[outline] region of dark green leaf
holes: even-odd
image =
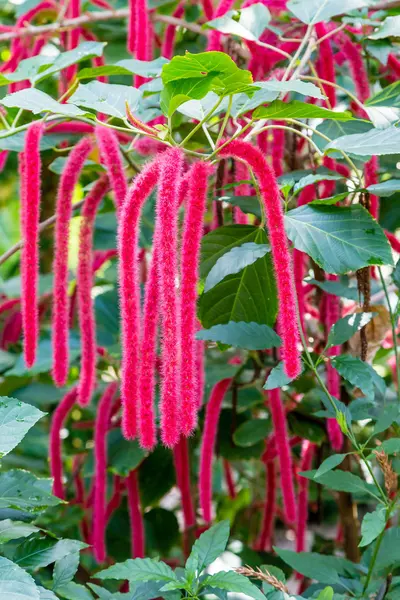
[[[229,323],[216,325],[209,329],[197,331],[196,339],[218,342],[250,350],[262,350],[281,346],[281,340],[279,336],[275,333],[273,329],[266,325],[262,325],[252,322],[248,323],[244,322],[236,322],[230,321]]]
[[[400,179],[391,179],[377,184],[371,185],[366,188],[370,193],[382,197],[388,197],[399,191],[400,191]]]
[[[208,587],[226,590],[229,592],[233,592],[245,594],[255,600],[265,600],[264,594],[253,584],[252,584],[248,578],[233,571],[226,571],[224,572],[220,572],[210,576],[204,581],[204,585]]]
[[[347,153],[358,156],[387,155],[398,154],[400,141],[400,128],[392,126],[385,129],[372,129],[366,133],[347,135],[339,138],[330,143],[327,147],[327,149],[341,150]]]
[[[285,217],[285,225],[287,234],[296,249],[304,252],[313,258],[317,264],[329,273],[342,274],[372,265],[393,265],[393,260],[390,246],[381,228],[365,209],[358,204],[346,207],[324,206],[302,206],[287,213]]]
[[[385,528],[386,524],[385,508],[379,508],[371,513],[367,513],[364,517],[361,526],[361,530],[362,538],[359,544],[360,547],[368,545],[376,539],[382,532]]]
[[[108,456],[109,470],[114,474],[125,477],[142,462],[146,455],[145,451],[140,447],[137,440],[126,440],[119,429],[113,429],[108,436]]]
[[[335,346],[341,345],[347,341],[357,332],[370,322],[376,313],[354,313],[338,320],[331,328],[328,338],[326,347],[329,348]]]
[[[236,429],[233,435],[233,439],[235,444],[242,447],[249,447],[262,440],[266,439],[272,428],[272,424],[270,419],[252,419],[245,422]]]
[[[72,553],[75,554],[86,547],[86,544],[77,540],[73,540],[63,539],[58,541],[53,538],[47,537],[34,537],[23,542],[17,547],[13,557],[14,561],[22,567],[28,569],[37,569],[48,565],[55,562]]]
[[[93,600],[93,597],[89,590],[84,586],[72,581],[57,590],[58,595],[62,597],[63,599],[68,600]]]
[[[29,404],[25,404],[14,398],[4,397],[0,397],[0,458],[8,453],[21,441],[32,426],[41,418],[46,414]]]
[[[345,136],[353,134],[359,134],[370,131],[372,128],[372,124],[366,121],[354,120],[343,122],[331,120],[326,120],[316,127],[316,131],[332,140]],[[325,139],[316,133],[311,137],[320,150],[324,150],[329,143],[330,142]],[[343,159],[342,153],[337,152],[333,155]]]
[[[347,471],[337,470],[326,473],[318,478],[318,483],[325,486],[329,489],[336,491],[343,491],[356,494],[373,494],[377,495],[378,491],[375,486],[366,482],[356,475]],[[315,479],[316,470],[313,471],[301,472],[300,475],[309,479]]]
[[[4,600],[40,600],[40,593],[32,577],[16,564],[4,557],[0,557],[0,597],[4,598]]]
[[[53,589],[55,592],[59,588],[69,583],[73,578],[77,570],[79,565],[80,557],[79,552],[73,552],[68,554],[59,560],[56,561],[53,573]]]
[[[51,495],[51,480],[47,479],[38,479],[32,474],[22,470],[13,470],[0,473],[0,508],[11,508],[30,511],[31,512],[39,512],[50,506],[54,506],[60,503],[59,499]]]
[[[260,206],[258,200],[255,196],[221,196],[218,200],[222,202],[226,202],[234,206],[238,206],[243,212],[257,216],[259,218],[261,218],[261,213]]]
[[[122,563],[118,563],[106,569],[96,573],[96,579],[109,579],[126,580],[134,582],[161,581],[176,581],[176,576],[170,567],[163,562],[148,558],[138,558],[134,559],[129,559]]]
[[[284,365],[283,361],[276,366],[272,369],[263,387],[266,390],[270,390],[283,387],[289,384],[293,379],[288,378],[284,370]]]
[[[400,259],[396,264],[396,266],[392,274],[392,278],[394,283],[400,291]]]
[[[335,454],[325,459],[322,463],[317,470],[314,476],[316,480],[321,476],[330,471],[342,463],[345,458],[348,454]]]
[[[352,384],[360,389],[366,396],[373,395],[374,391],[373,370],[372,366],[356,357],[348,355],[335,356],[331,358],[331,364],[340,374],[344,378]]]
[[[305,280],[309,283],[318,287],[324,291],[330,294],[341,297],[356,301],[360,300],[359,299],[359,293],[357,287],[350,287],[344,283],[340,281],[331,281],[327,280],[323,282],[320,282],[314,279],[309,280]]]
[[[208,291],[229,275],[238,273],[247,266],[251,265],[259,259],[264,257],[270,250],[269,244],[259,244],[250,242],[233,248],[218,259],[210,271],[205,281],[204,292]]]
[[[186,563],[186,570],[189,572],[196,572],[200,573],[225,551],[228,542],[230,529],[229,522],[225,520],[211,527],[202,534],[195,542],[192,548],[192,551]]]
[[[275,551],[281,559],[296,571],[307,577],[317,580],[322,583],[331,584],[339,583],[339,576],[343,576],[356,575],[358,569],[357,565],[344,558],[319,554],[311,552],[303,552],[297,553],[293,551],[274,547]]]
[[[289,102],[285,102],[278,100],[276,100],[268,106],[263,106],[254,111],[252,118],[255,119],[285,119],[289,118],[300,119],[316,118],[331,119],[342,121],[346,121],[354,119],[350,111],[340,112],[330,110],[311,104],[295,100]]]
[[[368,106],[389,106],[400,107],[400,81],[395,81],[395,82],[385,87],[379,92],[374,95],[368,99],[365,103]]]

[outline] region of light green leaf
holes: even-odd
[[[301,552],[297,553],[293,551],[274,547],[274,550],[283,561],[295,570],[305,576],[317,580],[322,583],[331,584],[339,583],[339,576],[347,577],[358,573],[358,566],[345,558],[320,554],[312,552]]]
[[[40,594],[40,600],[58,600],[57,596],[50,590],[44,588],[40,586],[38,586],[38,587]]]
[[[340,180],[344,178],[340,175],[336,174],[311,174],[302,178],[295,184],[293,190],[295,194],[299,193],[303,189],[308,186],[322,181],[329,181]]]
[[[93,600],[93,597],[89,590],[84,586],[71,581],[67,584],[61,588],[59,588],[57,592],[59,596],[66,600]]]
[[[330,139],[328,140],[328,141],[316,133],[313,134],[312,139],[313,141],[321,151],[325,150],[330,142],[329,140],[335,140],[338,138],[354,134],[360,134],[365,133],[373,129],[372,124],[367,121],[356,120],[344,121],[346,122],[331,120],[325,120],[316,127],[316,131]],[[343,159],[342,153],[336,152],[331,156]]]
[[[254,119],[274,119],[274,120],[291,118],[296,119],[306,119],[313,118],[332,119],[340,121],[345,121],[352,120],[353,117],[350,111],[341,112],[330,110],[319,106],[295,100],[288,102],[284,102],[280,100],[276,100],[268,106],[262,106],[256,109],[251,117]]]
[[[327,145],[326,150],[341,150],[353,155],[360,156],[385,155],[398,154],[400,141],[400,128],[392,126],[385,129],[378,129],[374,128],[365,133],[348,135],[338,138]]]
[[[233,10],[229,11],[222,16],[214,19],[206,23],[205,27],[217,30],[223,33],[234,35],[244,39],[253,41],[258,40],[264,31],[271,19],[271,14],[267,7],[260,3],[257,3],[240,10]]]
[[[123,477],[125,477],[142,462],[146,455],[146,453],[140,446],[137,440],[126,440],[119,429],[114,429],[108,433],[108,457],[109,471],[116,475]]]
[[[374,33],[369,35],[369,39],[377,40],[389,37],[400,37],[400,15],[397,16],[390,16],[383,20],[379,27],[376,29]]]
[[[4,598],[4,600],[40,600],[40,593],[32,577],[27,572],[11,561],[4,557],[0,557],[0,597]]]
[[[216,325],[208,329],[198,331],[196,335],[196,339],[210,341],[214,341],[249,350],[262,350],[281,346],[281,340],[273,329],[266,325],[252,322],[236,322],[230,321],[229,323]]]
[[[8,150],[14,152],[21,152],[24,148],[24,146],[26,131],[21,131],[13,135],[5,135],[1,136],[1,130],[0,133],[0,150]],[[62,142],[69,139],[74,139],[74,136],[59,134],[47,134],[41,138],[40,145],[40,151],[51,149],[57,146]]]
[[[211,111],[212,107],[215,106],[218,100],[218,96],[213,92],[208,92],[206,96],[199,100],[190,100],[180,105],[177,111],[188,117],[199,121],[203,120],[207,114]],[[214,113],[215,115],[225,111],[228,104],[228,99],[224,99]]]
[[[225,520],[211,527],[199,536],[193,545],[191,553],[187,560],[185,567],[190,573],[198,572],[199,574],[217,558],[221,554],[225,551],[228,542],[230,530],[229,521]]]
[[[400,438],[390,438],[388,439],[383,441],[381,445],[380,445],[378,449],[383,451],[388,455],[400,453]]]
[[[99,112],[122,119],[126,117],[126,104],[127,102],[133,114],[136,114],[142,95],[140,91],[131,86],[112,84],[108,84],[96,81],[93,81],[87,84],[80,84],[77,90],[68,100],[69,104],[80,106]]]
[[[342,192],[344,193],[337,194],[333,196],[324,198],[316,199],[310,202],[309,201],[309,205],[314,206],[327,206],[334,205],[341,201],[341,200],[345,199],[349,196],[349,192]]]
[[[371,185],[366,188],[369,193],[382,197],[389,197],[395,193],[400,191],[400,179],[392,179],[380,183]]]
[[[245,594],[255,600],[265,600],[264,594],[260,591],[258,587],[251,583],[248,578],[233,571],[227,571],[223,572],[220,572],[207,578],[203,583],[203,585],[208,587],[226,590],[229,592],[233,592]]]
[[[237,446],[246,447],[252,446],[258,442],[266,439],[272,428],[272,423],[270,419],[251,419],[241,424],[235,431],[233,435],[233,441]]]
[[[332,587],[328,587],[326,588],[320,592],[316,599],[317,600],[334,600],[334,591]]]
[[[348,454],[334,454],[323,461],[317,470],[314,476],[316,480],[321,476],[330,471],[342,463],[345,458]]]
[[[86,544],[77,540],[62,539],[60,541],[50,537],[34,537],[23,542],[17,547],[13,557],[14,561],[22,567],[27,569],[31,569],[35,570],[55,562],[72,553],[75,554],[88,546]]]
[[[20,402],[14,398],[4,397],[0,397],[0,458],[10,452],[21,441],[32,426],[41,418],[46,414],[31,405]]]
[[[318,483],[325,486],[329,489],[336,491],[343,491],[355,494],[373,494],[378,495],[378,490],[373,484],[369,484],[358,476],[350,472],[339,470],[334,471],[330,471],[321,476],[318,477]],[[315,470],[310,470],[312,471],[301,472],[300,475],[314,481],[316,472]],[[331,583],[327,581],[326,583]]]
[[[342,274],[375,264],[380,265],[394,265],[390,246],[381,228],[366,210],[360,204],[346,207],[326,206],[302,206],[288,212],[285,217],[285,225],[287,234],[296,249],[300,250],[311,256],[316,263],[329,273]]]
[[[11,470],[9,471],[0,473],[0,508],[11,508],[25,510],[32,512],[39,512],[50,506],[54,506],[60,503],[59,499],[51,495],[51,479],[39,479],[29,472],[21,470]]]
[[[80,71],[77,76],[80,80],[91,78],[96,78],[100,76],[123,75],[130,75],[134,74],[149,78],[155,78],[161,75],[163,65],[168,64],[169,60],[163,57],[158,57],[157,59],[150,61],[144,61],[133,59],[124,59],[118,62],[114,65],[108,65],[97,67],[86,68]]]
[[[325,21],[329,21],[333,17],[342,14],[347,14],[356,9],[367,6],[366,0],[291,0],[287,3],[287,7],[298,19],[307,24],[314,24]]]
[[[1,99],[0,103],[7,107],[18,108],[30,111],[34,114],[47,113],[69,116],[81,116],[86,113],[75,106],[59,103],[47,94],[35,88],[28,88],[8,95]]]
[[[366,106],[387,106],[400,107],[400,81],[397,81],[385,87],[380,91],[375,94],[368,99],[365,103]]]
[[[129,559],[122,563],[118,563],[106,569],[96,573],[96,579],[111,579],[126,580],[134,582],[161,581],[176,581],[177,578],[171,568],[163,562],[148,558],[138,558],[134,559]]]
[[[210,271],[205,281],[204,292],[208,291],[229,275],[237,273],[246,267],[254,263],[260,258],[264,257],[270,250],[270,244],[258,244],[250,242],[233,248],[222,256],[217,261]]]
[[[7,371],[7,376],[31,376],[47,372],[51,370],[52,362],[52,345],[50,340],[44,339],[39,342],[38,351],[38,359],[32,368],[28,369],[25,363],[23,355],[20,354],[13,368]],[[70,345],[69,360],[72,362],[77,359],[81,352],[80,341],[74,337],[70,337]]]
[[[5,519],[0,522],[0,544],[4,544],[9,541],[29,536],[34,533],[40,532],[39,528],[31,524],[20,521],[14,521],[10,519]]]
[[[350,287],[344,283],[337,281],[331,281],[327,280],[323,282],[320,282],[314,279],[309,279],[311,280],[306,280],[306,282],[316,286],[328,293],[337,296],[345,298],[356,301],[360,300],[359,299],[359,293],[356,287]]]
[[[283,81],[271,79],[267,81],[259,81],[254,83],[251,87],[258,88],[271,92],[271,100],[275,100],[281,93],[295,92],[301,95],[321,99],[325,98],[318,86],[311,83],[298,80]]]
[[[367,513],[364,517],[361,526],[361,530],[362,538],[359,544],[360,548],[361,547],[368,545],[374,541],[384,530],[386,525],[386,519],[385,512],[386,512],[384,508],[379,508],[373,512]]]
[[[77,570],[79,565],[80,557],[79,552],[73,552],[68,554],[59,560],[57,560],[54,567],[53,576],[53,589],[55,592],[59,588],[69,583],[73,578]]]
[[[370,322],[376,313],[355,313],[347,316],[340,319],[332,326],[328,336],[327,344],[327,348],[340,345],[346,342],[357,332]]]
[[[270,390],[283,387],[289,384],[293,379],[288,378],[284,370],[284,364],[282,360],[279,364],[272,369],[263,387],[266,390]]]
[[[259,218],[261,218],[260,204],[255,196],[228,196],[220,196],[217,200],[222,202],[226,202],[234,206],[238,206],[242,211],[248,214],[252,214]]]

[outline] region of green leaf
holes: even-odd
[[[358,388],[367,396],[374,394],[374,384],[372,371],[375,372],[372,366],[356,357],[348,355],[343,355],[339,356],[331,357],[331,365],[339,372],[342,377]]]
[[[0,133],[0,150],[8,150],[14,152],[21,152],[24,148],[26,131],[21,131],[13,135],[4,136],[2,137]],[[40,151],[51,149],[68,139],[74,138],[75,137],[62,134],[47,134],[41,138],[40,145]]]
[[[41,530],[39,528],[31,524],[20,521],[14,521],[10,519],[5,519],[0,522],[0,544],[4,544],[9,541],[25,537],[29,537],[31,534],[39,532]]]
[[[270,390],[283,387],[289,384],[293,379],[288,378],[284,370],[284,364],[282,360],[280,363],[271,370],[269,375],[263,387],[266,390]]]
[[[155,78],[161,75],[163,65],[168,64],[169,60],[163,57],[158,57],[157,59],[150,61],[144,61],[133,59],[126,59],[119,61],[114,65],[108,65],[97,67],[86,68],[80,71],[77,76],[80,80],[91,78],[96,78],[100,76],[125,75],[130,75],[134,74],[149,78]]]
[[[337,491],[343,491],[355,494],[373,494],[377,495],[378,491],[376,487],[372,484],[369,484],[363,480],[358,476],[346,471],[337,470],[335,471],[330,471],[321,476],[318,477],[318,483],[323,485],[332,490]],[[301,472],[300,475],[309,479],[315,480],[316,470],[310,470],[312,471]]]
[[[345,458],[348,454],[334,454],[323,461],[317,470],[314,476],[316,480],[321,476],[330,471],[342,463]]]
[[[7,372],[7,376],[32,376],[50,371],[52,364],[52,346],[51,341],[47,339],[44,339],[39,342],[38,351],[38,359],[32,368],[28,369],[25,363],[23,355],[20,354],[13,368]],[[70,337],[70,342],[69,361],[72,362],[80,356],[81,350],[80,341],[74,337]]]
[[[233,346],[250,350],[262,350],[281,346],[281,340],[274,330],[268,326],[263,324],[230,321],[229,323],[216,325],[208,329],[198,331],[195,339],[218,342]]]
[[[233,571],[226,571],[224,572],[220,572],[205,579],[203,585],[208,587],[226,590],[229,592],[233,592],[245,594],[255,600],[265,600],[264,594],[260,591],[258,587],[251,583],[248,578]]]
[[[337,194],[333,196],[319,199],[316,199],[308,203],[312,206],[334,205],[341,201],[341,200],[345,199],[349,196],[349,192],[342,192],[344,193]]]
[[[399,405],[391,403],[391,404],[385,405],[379,415],[379,417],[376,422],[373,433],[377,435],[388,429],[391,426],[393,422],[398,421],[399,417]]]
[[[29,404],[25,404],[14,398],[4,397],[0,397],[0,458],[10,452],[21,441],[32,426],[41,418],[46,414]]]
[[[284,102],[280,100],[276,100],[268,106],[262,106],[256,109],[253,113],[252,118],[256,120],[259,119],[286,119],[290,118],[297,119],[306,119],[313,118],[332,119],[342,121],[352,120],[353,117],[350,111],[341,112],[330,110],[311,104],[295,100],[288,102]]]
[[[24,568],[29,569],[37,569],[43,567],[55,562],[72,553],[74,554],[87,547],[87,544],[76,540],[63,539],[58,541],[53,538],[47,537],[34,537],[23,542],[17,547],[13,557],[15,562]]]
[[[40,600],[58,600],[57,596],[50,590],[44,588],[40,586],[38,586],[38,587],[40,594]]]
[[[274,550],[283,561],[296,571],[305,576],[326,584],[335,584],[340,582],[339,576],[347,577],[357,575],[359,566],[344,558],[333,556],[324,555],[312,552],[301,552],[297,553],[293,551],[274,547]]]
[[[217,558],[221,554],[225,551],[229,538],[230,528],[229,521],[225,520],[211,527],[199,536],[193,545],[191,553],[186,562],[185,569],[191,573],[198,572],[199,574]]]
[[[210,271],[205,281],[204,292],[208,291],[229,275],[237,273],[246,267],[256,262],[259,258],[263,258],[270,250],[270,244],[258,244],[250,242],[233,248],[222,256],[217,261]]]
[[[367,132],[373,128],[371,123],[367,121],[355,120],[344,122],[329,120],[324,120],[321,124],[316,127],[316,131],[330,139],[328,141],[316,133],[313,133],[312,140],[322,152],[328,145],[330,140],[335,140],[341,137],[353,134],[359,134]],[[343,159],[342,153],[336,152],[332,156]]]
[[[383,20],[383,21],[374,33],[369,35],[369,39],[377,40],[389,37],[400,37],[400,15],[396,16],[390,16]]]
[[[315,24],[324,21],[328,21],[333,17],[342,14],[347,14],[353,10],[366,6],[367,6],[366,0],[324,0],[322,3],[321,0],[290,0],[287,4],[287,8],[301,21],[307,24]]]
[[[276,100],[281,93],[295,92],[301,95],[320,99],[324,99],[325,97],[321,92],[319,87],[311,83],[298,80],[283,81],[272,79],[265,81],[257,81],[250,87],[270,92],[271,95],[268,101]]]
[[[122,563],[118,563],[106,569],[96,573],[96,579],[109,579],[126,580],[134,582],[161,581],[170,582],[178,580],[171,568],[163,562],[148,558],[137,558],[135,559],[129,559]]]
[[[258,40],[271,20],[271,14],[267,7],[260,3],[257,3],[240,10],[230,10],[221,17],[216,18],[206,23],[205,27],[217,30],[223,33],[234,35],[244,39],[253,41]]]
[[[48,507],[58,505],[61,501],[51,494],[51,479],[38,479],[32,474],[22,470],[11,470],[9,471],[0,473],[0,508],[11,508],[30,511],[28,512],[39,512]]]
[[[87,84],[80,84],[77,90],[68,100],[69,104],[80,106],[115,117],[123,119],[126,117],[126,102],[135,115],[142,96],[141,92],[137,89],[131,86],[112,84],[108,84],[96,81],[93,81]]]
[[[389,197],[395,193],[400,191],[400,179],[392,179],[377,184],[371,185],[366,188],[369,193],[382,197]]]
[[[32,577],[27,572],[11,561],[4,557],[0,557],[0,597],[4,598],[4,600],[40,600],[40,593]]]
[[[294,185],[293,192],[297,194],[303,189],[308,186],[322,181],[331,181],[343,179],[342,175],[334,174],[311,174],[302,178]]]
[[[357,332],[370,322],[376,313],[369,312],[371,313],[355,313],[339,319],[331,328],[328,337],[326,349],[328,348],[341,345],[347,341]]]
[[[262,440],[265,440],[268,434],[270,433],[272,426],[270,419],[252,419],[245,422],[236,429],[233,435],[233,440],[236,445],[243,447],[249,447]]]
[[[316,263],[329,273],[342,274],[372,265],[394,265],[390,246],[381,228],[366,210],[359,204],[346,207],[324,206],[302,206],[288,212],[285,217],[285,225],[287,234],[296,249],[304,252],[313,258]]]
[[[340,281],[331,281],[327,280],[322,282],[320,282],[314,279],[307,279],[306,282],[310,284],[318,287],[327,293],[337,296],[349,299],[355,301],[359,301],[359,293],[357,287],[350,287],[344,283]]]
[[[54,567],[53,576],[53,589],[55,592],[59,588],[69,583],[73,578],[77,570],[79,565],[80,557],[79,552],[73,552],[68,554],[59,560],[57,560]]]
[[[261,212],[259,202],[255,196],[222,196],[216,199],[222,202],[226,202],[234,206],[238,206],[243,212],[257,216],[259,218],[261,218]]]
[[[374,128],[365,133],[348,135],[339,138],[329,143],[325,150],[341,150],[347,153],[358,156],[370,156],[375,155],[379,156],[384,155],[398,154],[400,141],[400,128],[393,126],[384,129],[378,129]]]
[[[66,600],[93,600],[93,597],[89,590],[84,586],[71,581],[67,584],[61,588],[59,588],[57,592],[59,596],[60,596]]]
[[[126,440],[119,429],[113,429],[108,436],[108,459],[109,469],[113,474],[125,477],[142,462],[146,455],[145,451],[140,446],[137,440]]]
[[[388,455],[400,453],[400,438],[390,438],[388,439],[383,441],[381,445],[380,445],[378,449],[383,451]]]
[[[270,253],[267,253],[264,257],[247,266],[238,273],[227,276],[224,280],[207,292],[203,293],[199,300],[199,317],[204,327],[208,329],[214,325],[229,323],[229,321],[240,322],[252,322],[272,326],[275,322],[277,310],[276,285]],[[219,259],[233,248],[249,242],[268,244],[265,232],[258,227],[243,225],[230,225],[214,230],[202,238],[200,276],[205,278]]]
[[[386,512],[384,508],[379,508],[373,512],[367,513],[364,517],[361,526],[361,530],[362,538],[359,544],[360,548],[361,547],[368,545],[374,541],[384,530],[386,525],[386,518],[385,514]]]
[[[30,111],[34,114],[49,113],[68,116],[72,117],[85,115],[85,112],[74,106],[59,103],[47,94],[35,88],[28,88],[5,96],[4,98],[0,100],[0,104],[10,108],[18,108]]]
[[[380,91],[368,99],[365,103],[366,106],[389,106],[400,107],[400,81],[397,81],[385,87]]]
[[[334,591],[332,587],[328,587],[326,588],[320,592],[316,599],[317,600],[334,600]]]

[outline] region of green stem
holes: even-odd
[[[269,125],[253,132],[258,135],[262,132],[272,129],[277,129],[289,131],[294,133],[305,139],[314,149],[321,157],[322,155],[320,150],[313,140],[305,134],[292,127],[280,125]],[[290,120],[288,119],[282,119],[285,120]]]
[[[299,57],[304,49],[308,43],[313,31],[313,24],[308,25],[306,33],[301,43],[292,58],[289,64],[286,69],[281,81],[287,81]]]
[[[219,97],[218,101],[217,102],[209,112],[205,116],[193,129],[179,145],[181,147],[185,145],[191,138],[202,126],[202,125],[208,121],[219,106],[220,105],[222,101],[222,97]]]
[[[218,146],[218,144],[222,138],[227,124],[229,119],[233,101],[233,95],[230,95],[229,98],[228,106],[225,114],[223,122],[216,141],[216,146]]]
[[[385,280],[384,279],[381,267],[378,267],[380,278],[385,295],[386,300],[388,307],[391,323],[392,332],[393,340],[393,344],[395,355],[396,364],[397,384],[397,391],[399,402],[400,400],[400,375],[399,352],[397,343],[396,324],[396,319],[391,307],[389,295]]]
[[[214,152],[207,156],[207,160],[211,160],[226,146],[232,141],[244,133],[248,129],[253,125],[253,121],[251,120],[242,128],[237,131],[230,139],[225,142],[220,146],[216,148]]]

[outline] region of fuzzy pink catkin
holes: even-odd
[[[280,129],[273,129],[272,155],[272,167],[276,177],[282,176],[284,170],[285,140],[285,131]],[[279,125],[284,125],[285,123],[281,121],[277,121],[276,124]]]
[[[137,434],[137,401],[139,389],[139,364],[140,356],[139,352],[140,334],[140,293],[139,250],[138,246],[140,217],[142,206],[158,182],[159,172],[159,162],[157,160],[145,166],[140,174],[136,177],[128,191],[125,203],[122,208],[118,225],[119,282],[119,290],[121,310],[122,359],[121,376],[121,394],[123,409],[123,434],[128,439],[133,439]]]
[[[197,405],[200,410],[203,403],[204,392],[205,382],[205,345],[204,341],[196,340],[196,389]]]
[[[221,42],[222,35],[219,31],[213,30],[210,33],[207,47],[207,51],[222,51],[223,49]],[[220,0],[214,14],[212,18],[222,17],[227,12],[232,9],[233,3],[234,5],[234,0]],[[204,10],[209,10],[209,8],[203,3]]]
[[[158,253],[159,265],[159,286],[162,341],[161,345],[162,353],[162,370],[160,395],[161,435],[163,443],[168,447],[172,447],[179,441],[180,425],[180,383],[181,379],[180,368],[180,340],[181,320],[179,300],[176,284],[178,272],[178,254],[177,249],[178,231],[179,186],[183,163],[183,151],[177,148],[171,148],[162,155],[156,212],[156,233],[155,248]]]
[[[296,504],[293,477],[293,464],[287,428],[286,417],[284,407],[282,402],[280,388],[268,391],[269,406],[274,429],[277,450],[280,468],[281,488],[286,518],[289,524],[293,524],[296,519]]]
[[[207,201],[207,190],[208,178],[211,173],[210,166],[205,163],[198,161],[191,169],[189,177],[189,191],[185,214],[181,252],[181,338],[180,342],[181,354],[181,402],[180,413],[182,433],[186,436],[190,435],[196,427],[197,421],[198,399],[196,392],[196,341],[195,336],[196,328],[197,292],[199,277],[200,244],[203,231],[203,224]]]
[[[333,83],[336,81],[334,60],[330,39],[326,39],[319,44],[319,57],[315,67],[320,78]],[[336,90],[333,86],[321,84],[328,100],[324,102],[331,108],[336,107]],[[317,37],[320,39],[326,35],[327,31],[326,25],[322,22],[315,25]]]
[[[126,485],[128,496],[128,505],[131,527],[131,546],[132,558],[143,558],[145,554],[144,524],[141,510],[139,488],[138,471],[136,470],[131,471],[126,479]]]
[[[155,376],[157,353],[157,331],[159,311],[158,252],[157,248],[153,248],[153,253],[152,260],[145,288],[143,315],[143,323],[140,349],[139,404],[139,440],[142,447],[146,449],[152,449],[156,443],[156,430],[154,404],[155,390]]]
[[[135,41],[136,19],[136,15],[135,8],[136,0],[129,0],[128,6],[129,6],[128,30],[127,37],[127,49],[130,54],[134,54],[135,50]]]
[[[272,548],[272,538],[273,528],[276,512],[276,469],[274,461],[269,461],[265,463],[266,471],[265,497],[263,515],[261,530],[259,540],[258,538],[256,546],[258,551],[270,551]]]
[[[79,244],[77,278],[78,313],[81,336],[81,368],[78,397],[78,401],[81,406],[89,404],[94,390],[96,377],[96,344],[95,321],[91,294],[93,282],[93,228],[96,214],[100,203],[108,189],[109,185],[107,176],[103,175],[93,187],[86,198],[82,211],[82,220],[79,235]]]
[[[176,25],[168,25],[164,33],[164,38],[162,47],[160,55],[168,59],[172,58],[174,50],[174,45],[176,34]],[[173,14],[173,17],[178,18],[182,18],[184,11],[184,3],[182,2],[178,4],[178,5]]]
[[[302,552],[306,550],[306,532],[308,517],[308,499],[309,479],[300,476],[299,479],[298,506],[296,536],[296,552]],[[300,470],[301,472],[311,470],[313,458],[315,451],[315,445],[307,440],[303,440],[302,449]]]
[[[135,59],[145,61],[151,60],[151,46],[152,42],[150,34],[151,30],[151,25],[149,19],[149,11],[146,0],[135,0],[134,6],[135,14],[135,32],[134,45]],[[134,82],[137,88],[147,80],[141,76],[135,75]]]
[[[118,389],[118,383],[114,382],[108,385],[99,402],[97,409],[94,431],[94,479],[93,483],[94,491],[93,522],[93,544],[94,556],[97,562],[103,562],[106,558],[105,531],[106,533],[106,515],[107,505],[106,501],[107,489],[107,435],[112,406],[113,399]]]
[[[223,462],[223,466],[225,478],[226,485],[228,490],[229,497],[232,499],[235,499],[237,494],[236,495],[235,483],[231,466],[228,460],[224,458]]]
[[[69,155],[59,183],[56,207],[55,248],[53,268],[54,276],[53,299],[53,329],[52,333],[53,355],[53,379],[57,386],[61,386],[65,384],[68,375],[69,355],[68,325],[69,321],[68,272],[69,225],[72,214],[72,201],[73,193],[86,159],[92,148],[92,142],[87,138],[83,138],[73,149]]]
[[[199,502],[203,518],[206,523],[210,523],[212,519],[212,466],[213,456],[217,433],[219,417],[224,397],[232,382],[231,377],[218,382],[213,388],[206,408],[205,420],[200,452],[199,479]]]
[[[112,130],[99,124],[95,129],[97,141],[99,145],[101,159],[106,168],[115,196],[116,206],[120,210],[125,200],[127,192],[127,184],[122,157],[116,135]]]
[[[55,410],[52,416],[50,431],[49,449],[50,465],[50,472],[53,479],[53,486],[52,493],[60,499],[65,499],[63,484],[63,468],[61,448],[61,431],[68,414],[76,402],[77,396],[77,388],[71,388],[63,398]]]
[[[72,50],[78,46],[79,42],[80,32],[79,28],[76,27],[71,30],[67,32],[67,50]],[[80,16],[81,10],[81,0],[70,0],[68,6],[67,10],[69,18],[76,18]],[[75,76],[77,71],[77,64],[68,67],[65,71],[65,76],[68,85]]]
[[[299,349],[300,338],[297,321],[295,288],[293,280],[292,263],[285,232],[283,211],[280,194],[273,169],[269,166],[259,149],[244,141],[238,139],[231,142],[220,151],[221,158],[232,156],[247,163],[253,171],[259,182],[260,192],[265,209],[273,262],[276,276],[279,302],[279,313],[278,317],[279,331],[282,338],[282,355],[286,374],[291,378],[295,378],[301,373],[301,361]]]
[[[368,99],[370,94],[368,74],[363,59],[361,46],[352,42],[348,36],[342,31],[335,36],[335,40],[338,44],[348,62],[353,81],[356,89],[358,99],[362,102],[364,102]]]
[[[24,357],[27,368],[32,367],[36,359],[39,331],[38,294],[39,262],[39,228],[41,193],[41,172],[40,143],[44,129],[43,122],[34,122],[27,130],[25,140],[24,155],[20,169],[23,179],[21,183],[21,230],[24,243],[21,254],[21,280],[22,284],[21,305],[24,340]]]

